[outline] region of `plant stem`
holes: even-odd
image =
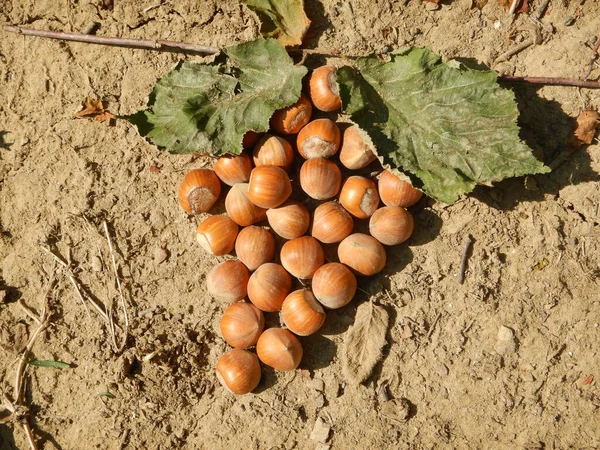
[[[525,82],[535,84],[563,86],[572,86],[593,89],[600,89],[600,81],[590,81],[573,78],[553,77],[532,77],[524,76],[526,77],[512,76],[499,76],[498,81],[515,82]]]
[[[60,32],[45,30],[38,30],[14,26],[3,26],[5,31],[26,35],[63,40],[103,45],[152,50],[202,54],[207,55],[219,53],[218,48],[176,41],[154,40],[148,40],[125,38],[98,36],[72,32]],[[536,84],[567,86],[573,86],[594,89],[600,88],[600,81],[586,81],[573,78],[529,77],[499,76],[499,81],[516,82],[526,82]],[[293,53],[301,52],[322,54],[317,50],[293,49]],[[528,46],[534,44],[526,40]],[[499,58],[506,57],[506,53]],[[514,48],[509,55],[513,54]]]
[[[146,40],[125,38],[98,36],[72,32],[58,32],[46,30],[38,30],[13,26],[5,26],[2,28],[6,31],[24,35],[28,35],[47,38],[112,46],[135,48],[163,51],[170,51],[186,53],[193,53],[209,55],[217,53],[220,49],[212,47],[174,41],[156,40]]]

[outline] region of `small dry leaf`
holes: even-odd
[[[92,118],[98,121],[102,122],[111,119],[115,118],[115,116],[107,110],[104,109],[104,105],[101,99],[94,99],[86,97],[82,103],[82,110],[74,114],[75,117],[80,118]]]
[[[581,384],[584,385],[588,385],[592,383],[594,379],[595,378],[591,375],[587,375],[582,381]]]
[[[586,110],[579,115],[576,121],[576,126],[572,136],[567,140],[567,149],[570,151],[574,151],[583,145],[591,144],[595,135],[597,128],[600,124],[600,115],[595,110]]]
[[[515,10],[516,13],[523,13],[528,11],[528,6],[529,0],[519,0],[517,6]],[[498,4],[499,4],[504,7],[507,11],[510,10],[511,6],[512,6],[513,0],[497,0]]]
[[[162,263],[168,259],[169,254],[167,250],[161,247],[156,247],[154,251],[154,261],[155,265],[158,265]]]
[[[343,352],[344,371],[346,376],[352,381],[358,384],[367,380],[371,374],[375,366],[382,359],[382,350],[386,343],[386,337],[389,321],[389,315],[383,307],[375,305],[371,301],[358,307],[354,324],[347,333]]]
[[[549,264],[549,262],[547,258],[543,258],[543,259],[537,262],[532,268],[536,271],[540,271],[547,267]]]
[[[481,10],[488,2],[488,0],[471,0],[471,9],[476,8],[477,8]]]

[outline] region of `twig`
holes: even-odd
[[[462,285],[464,283],[464,279],[469,252],[473,241],[472,237],[468,234],[464,241],[460,267],[459,278],[458,282]]]
[[[588,69],[587,67],[586,73],[583,78],[585,81],[590,76],[595,62],[598,57],[598,53],[600,46],[600,38],[597,38],[597,40],[592,50],[593,55],[588,64]]]
[[[541,77],[499,76],[498,81],[515,82],[525,82],[535,84],[562,86],[570,86],[593,89],[600,89],[600,81],[593,81],[581,80],[574,78],[552,77]]]
[[[22,299],[17,300],[17,304],[24,312],[27,315],[38,324],[41,324],[40,318],[26,305],[24,303]]]
[[[202,54],[209,55],[218,53],[219,49],[212,47],[181,42],[160,40],[147,40],[90,35],[74,32],[60,32],[45,30],[38,30],[14,26],[3,26],[4,31],[20,34],[62,40],[112,46],[174,52]]]
[[[122,350],[125,346],[127,340],[128,326],[129,326],[128,315],[124,297],[118,273],[116,261],[113,250],[112,244],[109,233],[107,223],[106,221],[103,221],[103,225],[111,256],[113,269],[120,297],[121,305],[123,311],[125,324],[123,339],[121,346],[116,348],[118,351]],[[114,334],[114,323],[112,319],[112,313],[110,316],[110,324]]]
[[[438,322],[441,316],[441,313],[438,313],[435,318],[427,334],[427,339],[429,339],[433,333]]]
[[[24,373],[26,366],[26,362],[36,340],[41,333],[46,329],[50,322],[50,317],[48,305],[48,297],[55,285],[55,281],[53,280],[44,300],[44,306],[40,317],[35,320],[39,323],[38,327],[30,337],[25,349],[22,353],[16,370],[13,397],[17,407],[24,406],[23,401],[23,387]],[[37,446],[34,437],[33,432],[26,416],[17,418],[24,431],[31,450],[37,450]],[[34,314],[30,310],[28,314]],[[24,307],[26,311],[29,308]]]
[[[79,299],[82,303],[89,317],[90,317],[90,313],[78,283],[73,274],[72,270],[67,262],[66,262],[59,256],[53,251],[43,245],[41,245],[42,250],[51,255],[63,268],[67,277],[73,286]],[[108,322],[108,317],[107,313],[103,310],[101,306],[97,304],[95,300],[91,298],[88,299],[92,305],[101,316],[104,320]]]
[[[513,0],[513,1],[510,8],[508,12],[508,14],[512,16],[515,12],[520,0]]]
[[[541,19],[544,15],[550,2],[550,0],[544,0],[540,5],[538,9],[535,14],[534,18],[538,20],[542,20]]]

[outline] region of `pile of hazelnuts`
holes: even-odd
[[[260,383],[261,371],[259,361],[280,371],[294,370],[302,360],[303,350],[298,337],[315,333],[324,323],[327,309],[341,308],[352,300],[357,290],[357,276],[371,276],[381,271],[386,263],[385,246],[397,245],[407,240],[414,230],[413,216],[405,209],[418,201],[423,194],[395,174],[381,167],[371,145],[366,143],[356,125],[346,128],[342,137],[338,124],[327,118],[311,119],[313,107],[326,112],[335,112],[341,107],[334,67],[324,66],[312,71],[308,84],[309,98],[303,94],[294,105],[275,112],[271,120],[272,132],[262,135],[249,131],[244,137],[244,150],[240,155],[219,157],[212,169],[195,169],[186,174],[179,188],[179,203],[190,214],[206,213],[221,195],[221,182],[230,187],[225,198],[226,214],[210,216],[197,227],[196,238],[201,247],[212,255],[221,256],[234,250],[237,257],[218,264],[207,274],[207,289],[211,295],[229,305],[225,310],[220,323],[222,337],[233,348],[221,357],[216,366],[216,374],[222,385],[237,395],[251,392]],[[285,328],[265,329],[264,312],[279,312]],[[326,262],[322,244],[337,245],[338,262]],[[356,221],[367,221],[369,234],[354,232]],[[285,240],[276,258],[277,245],[273,233]]]

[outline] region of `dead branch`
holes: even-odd
[[[34,435],[28,420],[28,416],[26,412],[28,409],[23,400],[23,395],[24,375],[27,361],[34,345],[37,339],[40,335],[50,324],[49,297],[56,284],[56,280],[52,280],[49,290],[44,299],[44,305],[40,317],[34,317],[36,321],[39,325],[30,337],[28,342],[19,359],[15,375],[13,395],[13,402],[4,395],[4,400],[8,409],[23,429],[31,450],[37,450]],[[28,311],[28,315],[32,316],[33,314],[29,308],[23,305],[24,310]]]
[[[499,76],[497,80],[508,82],[525,82],[535,84],[563,86],[571,86],[583,88],[596,89],[600,89],[600,81],[593,81],[581,80],[574,78],[550,77],[541,77]]]
[[[112,244],[106,220],[102,222],[108,244],[109,250],[111,257],[113,270],[117,285],[120,299],[121,307],[123,311],[124,319],[123,339],[120,347],[116,345],[116,341],[114,331],[114,322],[112,318],[112,314],[110,314],[110,318],[109,327],[110,325],[116,351],[120,351],[124,349],[126,343],[129,323],[127,310],[118,272]]]
[[[60,32],[45,30],[38,30],[14,26],[3,26],[4,31],[25,35],[61,40],[121,47],[142,49],[160,51],[168,51],[186,53],[191,53],[209,55],[218,53],[219,49],[212,47],[181,42],[161,40],[145,40],[139,39],[99,36],[73,32]]]
[[[464,241],[463,250],[461,258],[460,270],[459,274],[459,278],[458,282],[462,285],[464,283],[464,279],[469,252],[473,242],[473,238],[468,234]]]

